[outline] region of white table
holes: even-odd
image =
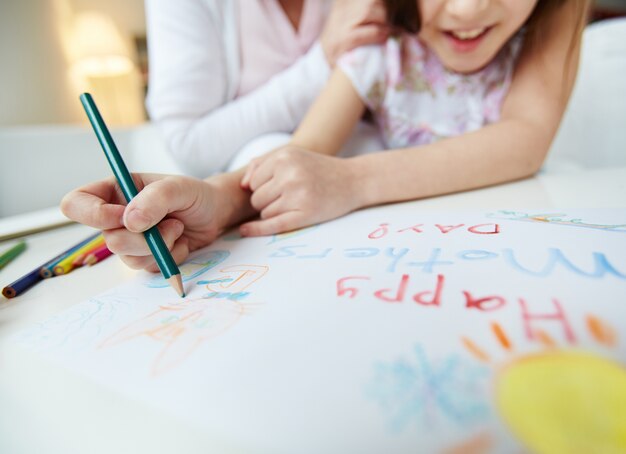
[[[66,276],[44,281],[22,295],[11,300],[0,300],[0,452],[14,454],[42,452],[51,453],[126,453],[149,452],[156,453],[175,452],[180,453],[233,452],[225,447],[215,446],[214,441],[169,415],[155,411],[138,402],[126,398],[39,358],[15,349],[8,340],[12,334],[105,290],[132,279],[135,273],[114,257],[94,267],[80,269]],[[561,174],[541,174],[533,178],[495,187],[414,202],[421,210],[444,210],[490,208],[517,209],[612,208],[626,206],[626,167]],[[28,237],[28,250],[0,272],[0,284],[6,285],[90,233],[91,229],[77,224],[34,235]]]

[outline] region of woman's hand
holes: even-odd
[[[290,145],[288,145],[264,156],[253,160],[247,168],[240,186],[252,191],[251,204],[260,214],[260,220],[248,222],[240,226],[240,233],[244,236],[255,236],[268,235],[292,230],[341,216],[360,207],[360,201],[356,175],[350,165],[350,160],[315,153]]]
[[[134,174],[135,185],[140,192],[128,205],[115,180],[111,178],[86,185],[67,194],[62,201],[61,208],[65,215],[75,221],[102,230],[108,248],[119,256],[131,268],[159,271],[142,233],[156,224],[175,261],[181,263],[190,252],[210,244],[231,222],[243,219],[250,215],[250,209],[244,205],[236,207],[232,200],[243,200],[239,194],[231,194],[231,188],[244,194],[238,186],[239,173],[235,186],[186,177],[151,174]]]
[[[337,59],[344,53],[362,45],[377,44],[384,42],[387,38],[389,33],[386,17],[386,11],[382,0],[335,0],[320,39],[322,47],[331,68],[335,66]]]

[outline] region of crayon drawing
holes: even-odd
[[[488,404],[484,398],[486,394],[485,383],[489,371],[485,366],[473,364],[458,355],[451,355],[441,358],[429,358],[421,345],[415,345],[411,359],[403,358],[390,363],[380,362],[375,365],[375,378],[365,391],[370,399],[377,401],[383,412],[387,414],[389,427],[392,432],[400,432],[412,424],[419,429],[427,430],[450,422],[464,428],[478,426],[487,419],[491,412]]]
[[[185,283],[196,278],[226,260],[230,254],[230,252],[222,250],[217,250],[215,251],[209,251],[200,256],[191,259],[187,261],[179,267],[183,282]],[[148,282],[146,285],[151,288],[163,288],[171,286],[163,277],[160,273],[155,275]]]
[[[505,210],[501,210],[494,213],[486,214],[491,218],[519,221],[561,225],[573,227],[583,228],[607,231],[626,233],[626,223],[622,224],[608,224],[584,222],[581,218],[576,218],[563,213],[545,213],[531,214],[520,212]]]
[[[498,366],[493,377],[493,391],[495,405],[503,420],[517,438],[534,453],[602,452],[613,453],[626,452],[626,370],[622,364],[593,352],[572,348],[559,348],[559,343],[550,334],[536,329],[535,338],[543,349],[507,358]],[[594,315],[587,315],[585,319],[586,333],[600,346],[611,348],[617,344],[617,334],[609,325]],[[490,327],[497,345],[509,355],[514,355],[515,344],[502,326],[494,322]],[[472,356],[482,364],[493,364],[492,355],[468,338],[462,336],[461,343]],[[573,337],[564,332],[564,340],[570,345],[577,345],[577,337]]]
[[[159,306],[159,308],[146,316],[123,327],[100,343],[99,348],[103,349],[116,346],[140,337],[146,337],[163,344],[152,362],[151,375],[156,377],[165,373],[179,365],[202,344],[209,339],[220,335],[229,329],[253,306],[242,302],[249,294],[246,290],[267,273],[269,267],[254,265],[230,266],[220,270],[221,276],[207,281],[199,281],[197,285],[205,285],[209,292],[198,298],[179,300]]]

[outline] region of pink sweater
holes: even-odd
[[[241,60],[240,77],[237,96],[245,95],[269,80],[273,76],[288,68],[307,52],[321,33],[326,13],[323,2],[316,0],[305,0],[298,30],[295,29],[282,8],[278,0],[238,0],[239,5],[238,13]]]

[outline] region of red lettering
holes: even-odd
[[[436,287],[434,291],[426,291],[420,292],[414,295],[413,298],[416,303],[427,306],[440,306],[441,302],[441,293],[443,289],[443,285],[446,278],[442,275],[440,273],[437,277],[437,282]],[[429,301],[425,298],[429,295],[434,295]]]
[[[399,234],[400,233],[411,230],[415,232],[416,233],[422,233],[422,230],[419,228],[423,226],[423,224],[418,224],[411,227],[406,228],[398,230]]]
[[[389,302],[401,302],[404,298],[406,292],[406,288],[408,284],[409,275],[403,274],[397,291],[394,296],[386,296],[386,294],[392,290],[390,289],[382,289],[375,292],[374,295],[378,298],[384,301]]]
[[[500,232],[499,228],[499,224],[493,223],[489,223],[487,224],[481,224],[470,227],[468,229],[469,232],[477,234],[497,234]],[[486,228],[486,230],[479,230],[482,228]]]
[[[435,224],[435,225],[441,232],[441,233],[445,234],[451,231],[464,226],[466,224],[461,224],[453,226],[454,225],[445,225]]]
[[[484,312],[493,311],[499,309],[506,304],[506,300],[502,297],[494,295],[481,298],[474,298],[469,291],[463,291],[466,301],[465,307],[468,309],[474,308]]]
[[[519,303],[521,307],[524,326],[526,335],[529,340],[539,340],[531,326],[531,322],[537,320],[554,320],[558,322],[562,325],[566,340],[571,343],[575,343],[576,339],[573,331],[558,300],[553,298],[552,301],[557,310],[553,313],[535,314],[530,314],[527,303],[524,299],[520,298]]]
[[[355,287],[344,287],[344,283],[348,280],[354,279],[363,280],[370,280],[370,277],[360,276],[351,276],[342,278],[337,281],[337,296],[341,297],[346,295],[348,298],[352,298],[356,297],[358,293],[358,289]]]

